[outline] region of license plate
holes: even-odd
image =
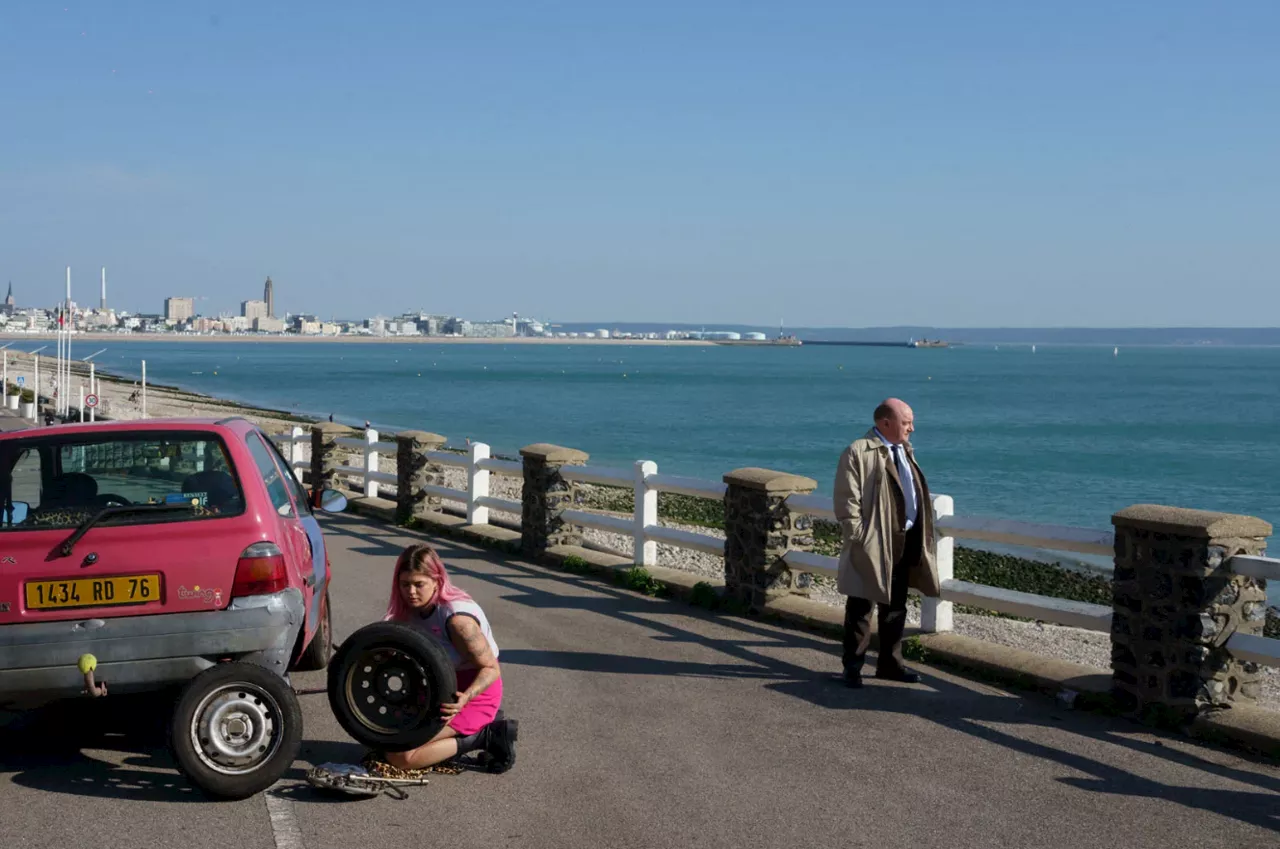
[[[25,584],[26,609],[51,609],[146,604],[160,601],[160,576],[156,574],[63,580],[32,581]]]

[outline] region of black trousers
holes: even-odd
[[[908,564],[918,563],[922,554],[923,534],[922,524],[918,522],[906,533],[901,555],[894,565],[890,590],[890,603],[877,605],[870,600],[851,596],[847,598],[845,614],[843,666],[846,675],[860,674],[870,644],[872,609],[878,606],[878,623],[879,647],[877,671],[894,672],[903,669],[901,644],[905,628],[908,591]]]

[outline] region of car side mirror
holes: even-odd
[[[5,524],[12,525],[18,525],[23,523],[28,516],[30,508],[28,502],[15,501],[11,503],[10,507],[4,510],[3,520]]]
[[[330,513],[341,513],[347,508],[348,502],[345,496],[335,490],[325,490],[321,493],[320,500],[320,509],[325,512]]]

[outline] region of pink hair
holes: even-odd
[[[409,545],[398,557],[393,576],[390,599],[384,621],[406,621],[414,611],[405,601],[399,589],[400,576],[405,573],[419,573],[429,576],[436,584],[436,592],[429,604],[435,604],[460,600],[472,600],[470,595],[452,583],[443,563],[436,551],[426,543]]]

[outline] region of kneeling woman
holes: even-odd
[[[386,753],[387,763],[404,770],[424,768],[473,751],[484,750],[490,754],[489,771],[504,772],[514,764],[518,723],[498,717],[503,691],[498,657],[499,651],[484,612],[470,596],[452,583],[438,554],[427,544],[417,544],[407,547],[398,558],[386,620],[405,623],[439,641],[456,667],[458,689],[452,701],[442,704],[442,714],[448,724],[428,742],[410,751]]]

